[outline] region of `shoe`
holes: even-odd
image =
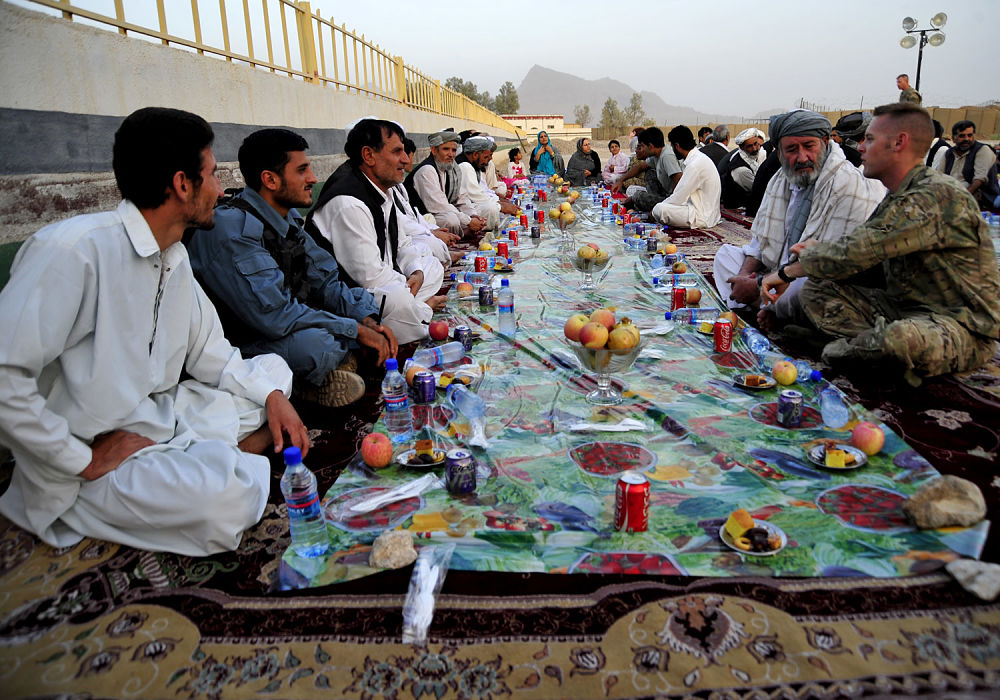
[[[358,361],[353,352],[348,351],[340,364],[336,369],[339,370],[355,373],[357,373],[358,367]]]
[[[329,372],[320,386],[307,385],[300,390],[300,396],[304,399],[328,407],[342,407],[355,402],[365,395],[365,383],[356,373],[338,369]]]

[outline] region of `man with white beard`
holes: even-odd
[[[516,213],[517,209],[511,202],[503,201],[485,185],[484,174],[488,163],[492,161],[493,152],[491,140],[484,136],[475,135],[468,138],[462,145],[462,153],[456,159],[462,183],[462,194],[467,197],[477,214],[486,220],[486,230],[495,231],[499,226],[501,213],[511,215]]]
[[[812,239],[821,241],[834,240],[851,231],[866,220],[885,195],[886,189],[879,181],[866,179],[859,170],[849,163],[838,146],[830,140],[832,125],[825,116],[809,110],[796,110],[770,118],[770,136],[778,151],[781,169],[771,180],[752,228],[753,238],[747,246],[722,245],[716,255],[714,262],[714,277],[717,289],[730,308],[759,308],[761,300],[760,283],[765,273],[775,270],[789,260],[789,248],[797,242]],[[798,280],[771,306],[759,311],[758,320],[765,329],[771,328],[775,319],[787,323],[797,317],[796,295],[805,281]]]
[[[458,149],[459,135],[451,131],[442,131],[428,136],[431,154],[406,177],[405,184],[411,203],[420,209],[433,215],[438,225],[459,236],[480,231],[486,224],[486,220],[477,214],[476,210],[462,190],[461,176],[455,161]]]
[[[764,132],[752,127],[739,133],[734,140],[738,148],[726,156],[718,165],[722,188],[722,207],[735,209],[746,205],[746,201],[758,169],[768,155],[762,148],[765,138]]]

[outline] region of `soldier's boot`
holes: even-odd
[[[351,404],[363,397],[365,393],[365,384],[363,379],[356,373],[340,369],[329,372],[320,386],[307,384],[300,389],[299,394],[303,399],[329,407],[339,407]]]
[[[841,338],[828,343],[823,349],[821,357],[824,362],[832,367],[839,368],[849,367],[875,376],[885,374],[897,376],[901,374],[908,384],[915,387],[921,385],[921,379],[909,368],[905,366],[898,355],[887,350],[885,340],[887,324],[883,316],[876,317],[875,326],[853,338]]]

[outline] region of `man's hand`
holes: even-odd
[[[131,455],[146,447],[154,445],[154,441],[139,434],[123,430],[117,430],[96,436],[91,443],[92,457],[91,461],[84,470],[77,475],[88,481],[93,481],[107,473],[116,469]]]
[[[517,213],[518,207],[511,202],[507,201],[501,201],[500,204],[500,209],[501,213],[509,215],[513,215]]]
[[[406,284],[411,294],[415,297],[423,283],[424,277],[422,270],[417,270],[410,274],[410,275],[406,280]]]
[[[777,272],[770,272],[763,278],[761,288],[761,296],[774,302],[782,295],[789,285],[779,277]]]
[[[821,243],[813,238],[793,244],[790,248],[790,252],[798,256],[805,250],[810,247]]]
[[[485,227],[486,221],[478,216],[472,216],[467,227],[469,232],[476,233],[483,229]]]
[[[284,435],[288,434],[289,442],[301,450],[302,456],[306,456],[311,445],[306,427],[292,405],[280,390],[274,390],[266,397],[265,408],[269,427],[274,443],[274,452],[279,453],[285,448]]]
[[[380,341],[386,343],[387,349],[387,354],[383,357],[380,352],[379,360],[379,364],[384,364],[384,360],[390,357],[395,357],[398,350],[398,344],[392,331],[386,325],[378,324],[370,317],[366,317],[359,326],[358,331],[358,341],[362,344],[377,350],[380,346]],[[367,336],[375,345],[370,345],[362,340],[362,332],[364,328],[366,335],[369,331],[377,337]],[[377,336],[381,336],[380,340]]]
[[[444,308],[446,304],[447,296],[445,295],[431,296],[426,302],[434,312],[440,311]]]
[[[756,274],[750,272],[749,274],[730,277],[727,281],[732,287],[730,299],[745,305],[753,305],[759,300],[761,292],[756,280]]]
[[[438,228],[431,232],[436,237],[444,242],[449,246],[461,240],[461,237],[443,228]]]
[[[591,171],[585,169],[584,172],[585,177],[589,177],[592,174]]]
[[[623,180],[618,180],[611,185],[610,190],[613,193],[619,193],[622,187]]]

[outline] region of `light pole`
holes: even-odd
[[[902,22],[902,27],[907,35],[902,38],[899,43],[902,48],[907,49],[919,44],[915,89],[919,92],[923,47],[928,44],[932,46],[940,46],[945,40],[945,34],[939,30],[947,23],[947,15],[943,12],[939,12],[931,18],[930,22],[932,26],[922,29],[915,27],[919,23],[911,17],[905,17]],[[911,35],[916,33],[920,34],[919,41]],[[931,32],[929,38],[927,32]]]

